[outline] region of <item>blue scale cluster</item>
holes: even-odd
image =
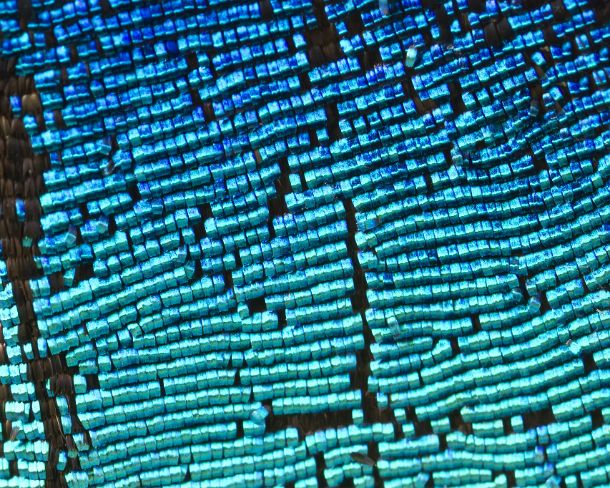
[[[15,75],[32,79],[43,110],[32,110],[31,98],[10,96],[11,116],[23,122],[33,151],[46,159],[40,239],[24,234],[21,245],[33,249],[38,274],[27,281],[37,332],[28,339],[18,332],[24,320],[3,263],[0,319],[7,360],[0,364],[0,380],[12,393],[1,409],[11,428],[3,431],[0,485],[13,486],[286,486],[473,486],[601,486],[610,483],[610,19],[599,4],[583,0],[530,1],[284,0],[247,1],[32,0],[26,10],[15,0],[0,2],[1,56],[14,61]],[[41,379],[30,373],[38,360],[60,365]],[[26,203],[16,199],[16,219],[26,221]]]

